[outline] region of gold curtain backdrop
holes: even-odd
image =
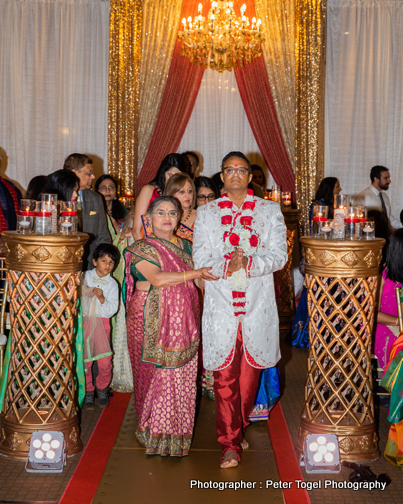
[[[297,204],[301,211],[301,231],[309,235],[309,205],[315,195],[316,189],[324,174],[324,88],[325,66],[325,34],[326,0],[295,0],[295,67],[296,133],[296,188]]]
[[[183,1],[145,0],[111,0],[108,103],[108,160],[109,172],[121,181],[122,193],[135,192],[137,176],[143,165],[155,127],[166,83],[174,49]],[[301,210],[301,231],[308,230],[309,206],[324,171],[324,107],[325,29],[326,0],[255,0],[257,16],[262,19],[266,37],[263,47],[264,59],[279,122],[288,155],[296,175],[296,203]]]
[[[284,142],[292,167],[295,173],[295,37],[294,0],[255,0],[256,16],[262,20],[265,37],[265,41],[262,47],[264,59],[277,116]]]
[[[141,54],[142,8],[142,0],[111,0],[110,13],[109,68],[108,95],[108,172],[120,181],[122,194],[134,194],[137,177],[137,163],[139,108],[139,85]]]
[[[141,56],[140,87],[140,99],[138,157],[138,174],[141,170],[151,141],[158,115],[166,83],[176,41],[183,0],[168,1],[164,0],[143,0],[143,22]]]

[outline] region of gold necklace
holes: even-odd
[[[172,244],[176,244],[177,242],[177,237],[174,235],[170,241]]]

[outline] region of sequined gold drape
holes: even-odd
[[[121,182],[121,194],[134,193],[137,175],[139,108],[139,87],[141,52],[142,13],[142,0],[111,0],[110,13],[109,68],[108,97],[108,171]]]
[[[295,54],[296,129],[296,189],[297,203],[301,211],[301,230],[307,232],[309,228],[309,205],[315,194],[318,183],[323,178],[324,166],[324,86],[325,64],[325,26],[326,0],[295,0]]]
[[[264,29],[265,41],[262,46],[265,65],[269,80],[271,92],[276,111],[278,122],[282,133],[283,139],[293,170],[295,171],[295,35],[294,0],[255,0],[256,17],[261,19]]]
[[[138,152],[138,173],[140,173],[151,141],[165,88],[174,48],[176,42],[182,4],[182,0],[143,0],[143,22],[142,45],[141,51],[142,57],[140,77],[140,102]]]

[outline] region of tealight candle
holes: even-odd
[[[290,207],[291,205],[291,192],[287,191],[288,192],[282,192],[282,198],[283,206],[286,207]]]
[[[375,223],[373,222],[366,222],[363,224],[362,235],[362,239],[374,239],[375,237]]]
[[[21,234],[30,234],[32,231],[34,220],[34,216],[30,215],[20,215],[18,216],[17,217],[17,231]],[[35,212],[31,212],[34,214],[35,216]]]
[[[318,236],[323,223],[327,222],[328,211],[328,207],[323,205],[314,205],[312,210],[313,214],[312,221],[312,236]]]
[[[320,237],[324,239],[331,239],[333,236],[333,229],[330,221],[327,221],[326,223],[325,221],[320,229]]]

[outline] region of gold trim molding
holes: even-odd
[[[333,277],[354,277],[377,276],[379,269],[379,265],[385,240],[380,238],[372,240],[353,241],[343,240],[323,240],[310,237],[301,237],[300,242],[303,248],[303,254],[306,262],[305,271],[308,274]]]
[[[8,269],[19,271],[27,271],[39,273],[73,273],[80,272],[82,268],[82,258],[84,250],[84,244],[89,239],[88,235],[84,233],[79,233],[71,236],[51,235],[47,236],[33,235],[23,235],[13,231],[7,231],[1,234],[6,244],[6,262]]]

